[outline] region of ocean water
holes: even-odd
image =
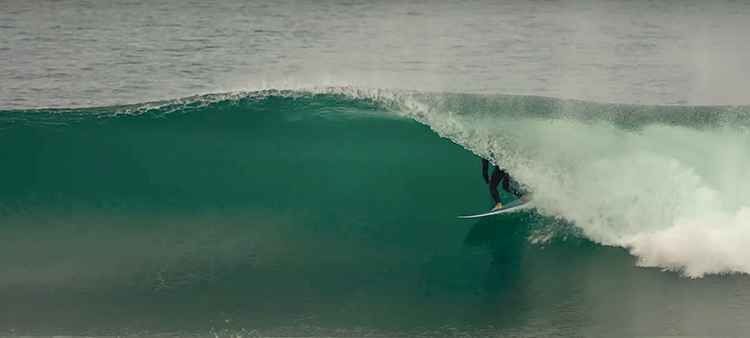
[[[0,7],[0,335],[14,337],[84,336],[89,337],[519,337],[750,336],[750,109],[748,69],[750,2],[639,1],[384,1],[8,1]],[[534,199],[535,209],[477,220],[459,219],[455,216],[483,212],[494,204],[481,177],[481,156],[505,168]]]

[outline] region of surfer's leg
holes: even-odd
[[[490,186],[490,191],[492,196],[496,203],[496,206],[491,210],[496,210],[502,208],[502,204],[500,202],[499,193],[497,188],[499,184],[503,177],[504,172],[500,170],[496,167],[493,172],[491,178],[489,186]]]
[[[506,173],[502,180],[503,182],[503,188],[504,190],[509,192],[514,195],[518,198],[522,198],[523,194],[516,190],[511,184],[511,180],[510,176]]]

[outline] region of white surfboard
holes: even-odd
[[[519,199],[518,199],[504,205],[502,208],[497,210],[475,215],[459,216],[457,217],[463,219],[472,218],[476,218],[490,216],[510,212],[514,212],[527,209],[533,207],[533,203],[531,201],[525,202]]]

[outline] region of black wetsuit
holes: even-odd
[[[510,185],[511,177],[503,170],[496,166],[495,167],[491,177],[492,178],[488,177],[488,173],[489,161],[485,159],[482,159],[483,167],[483,176],[485,180],[489,185],[491,194],[496,203],[500,203],[499,194],[497,187],[501,180],[503,183],[503,189],[509,192],[519,198],[520,198],[524,195],[519,192]]]

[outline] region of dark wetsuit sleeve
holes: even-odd
[[[482,159],[482,171],[483,177],[486,183],[488,183],[490,182],[488,174],[489,162],[488,160],[484,159]]]

